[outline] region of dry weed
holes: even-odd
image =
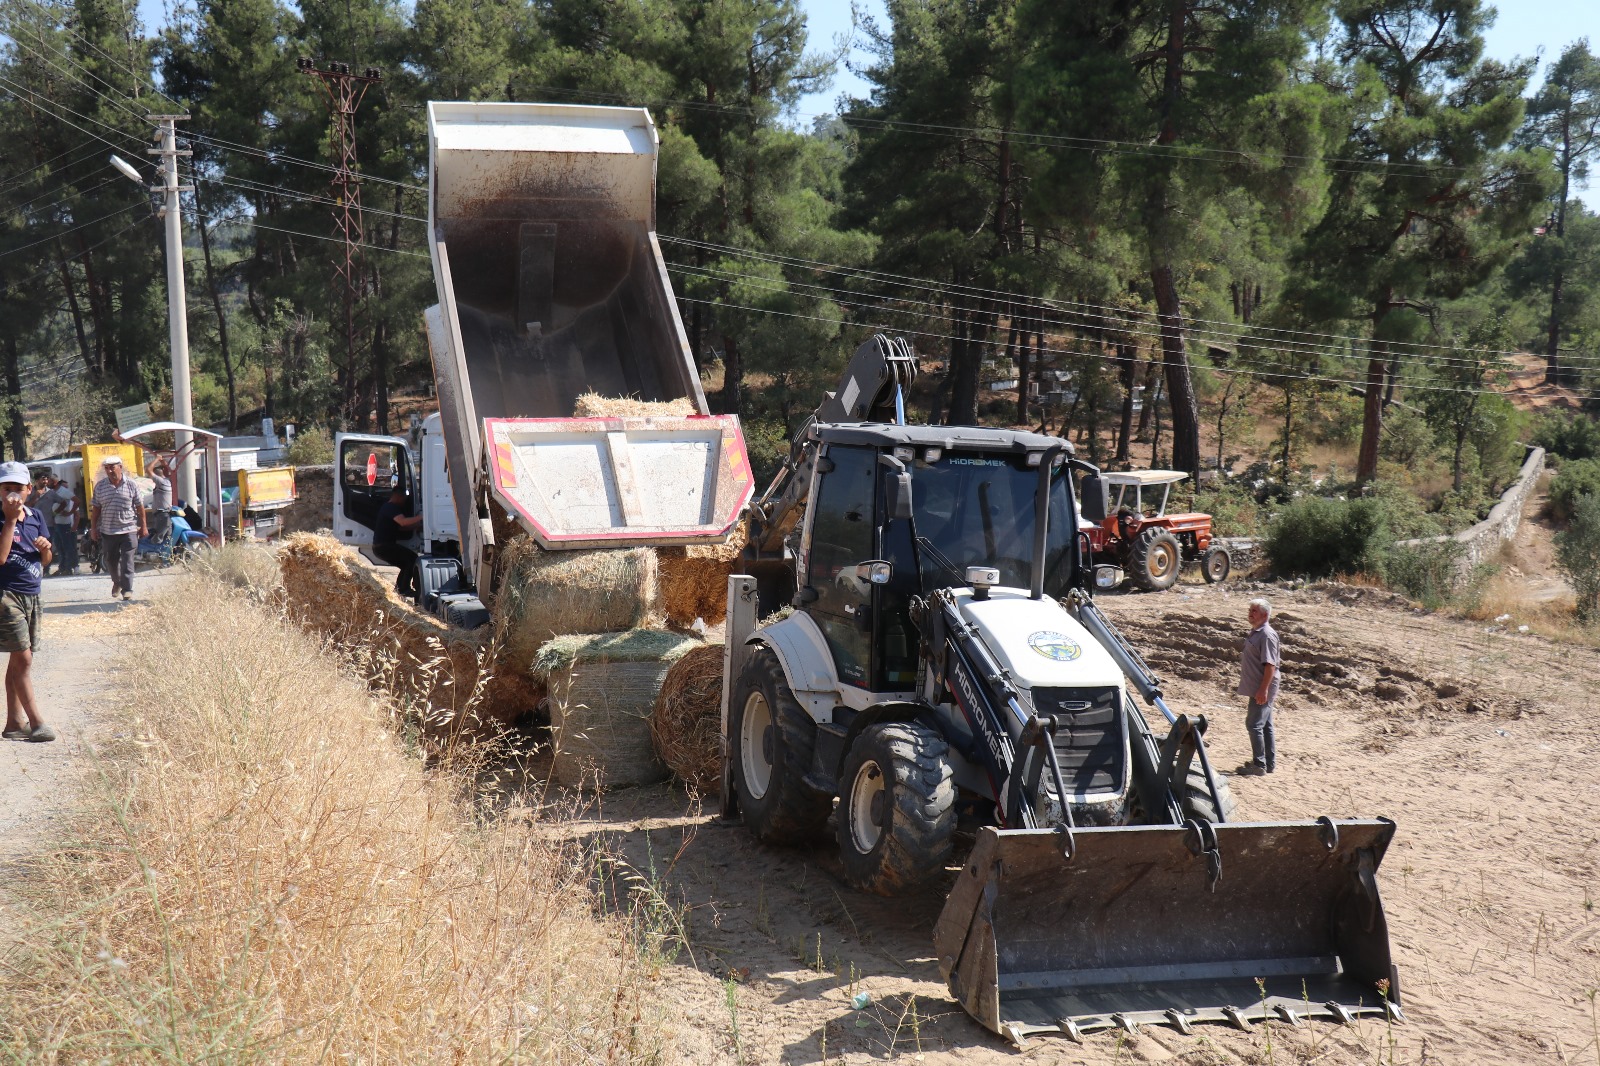
[[[642,1062],[660,1058],[660,1019],[651,1004],[639,930],[653,925],[648,914],[599,917],[591,861],[513,818],[474,824],[457,801],[458,780],[424,770],[385,726],[386,712],[316,641],[203,575],[151,610],[151,631],[183,634],[171,659],[128,661],[121,676],[132,737],[99,757],[100,796],[76,828],[82,837],[32,866],[22,884],[41,922],[14,935],[0,992],[0,1049],[25,1062],[540,1062]]]

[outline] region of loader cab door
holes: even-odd
[[[805,608],[826,638],[840,682],[860,688],[872,688],[872,585],[857,577],[857,564],[877,558],[877,525],[875,515],[879,478],[876,450],[868,447],[829,445],[820,464],[808,514],[807,547],[802,584],[812,590],[801,597],[815,596]]]
[[[405,440],[395,437],[348,434],[338,434],[335,440],[333,527],[336,538],[344,543],[359,546],[372,544],[379,511],[396,485],[403,486],[414,501],[416,496],[415,484]]]

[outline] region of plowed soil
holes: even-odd
[[[1210,719],[1208,744],[1219,767],[1234,767],[1248,756],[1241,700],[1232,695],[1248,597],[1265,593],[1275,601],[1284,657],[1277,773],[1230,780],[1246,820],[1385,815],[1398,821],[1398,834],[1379,873],[1407,1020],[1259,1026],[1247,1033],[1211,1024],[1186,1037],[1165,1027],[1091,1036],[1080,1046],[1059,1038],[1035,1038],[1021,1053],[969,1020],[947,994],[932,956],[931,929],[942,905],[944,885],[901,900],[864,896],[842,884],[830,842],[805,850],[758,846],[743,828],[718,822],[715,797],[700,803],[669,786],[610,794],[561,831],[594,840],[624,859],[618,885],[649,888],[662,929],[686,934],[689,950],[661,969],[666,1051],[683,1062],[802,1063],[896,1060],[969,1066],[1005,1063],[1597,1063],[1594,1009],[1599,973],[1600,731],[1593,700],[1600,678],[1591,650],[1425,613],[1384,592],[1336,585],[1288,591],[1227,584],[1103,598],[1102,603],[1163,676],[1174,708]]]

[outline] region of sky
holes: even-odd
[[[1508,0],[1498,5],[1499,17],[1485,36],[1486,55],[1506,61],[1516,57],[1538,56],[1541,62],[1533,84],[1540,84],[1546,65],[1558,58],[1563,49],[1578,38],[1587,38],[1593,48],[1600,48],[1600,0]],[[840,41],[851,40],[851,0],[799,0],[808,18],[809,48],[814,51],[830,50]],[[799,107],[801,117],[830,112],[841,95],[864,97],[870,93],[870,84],[847,69],[851,62],[859,68],[869,62],[870,56],[856,47],[839,70],[828,90],[804,98]],[[856,0],[856,7],[886,28],[884,0]],[[1591,210],[1600,211],[1600,174],[1590,181],[1590,188],[1576,193]]]

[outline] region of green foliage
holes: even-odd
[[[1379,447],[1381,457],[1407,467],[1414,467],[1424,459],[1433,455],[1437,448],[1435,433],[1424,416],[1406,409],[1396,409],[1385,420]]]
[[[1600,424],[1586,414],[1575,412],[1550,412],[1541,417],[1533,429],[1532,438],[1535,444],[1546,449],[1547,453],[1565,459],[1583,459],[1600,458]]]
[[[1549,490],[1550,510],[1554,517],[1561,520],[1570,520],[1575,516],[1580,499],[1587,497],[1600,497],[1600,459],[1584,459],[1563,463],[1551,482]]]
[[[1276,573],[1282,576],[1325,576],[1334,574],[1381,571],[1382,554],[1392,539],[1386,507],[1381,500],[1369,498],[1337,499],[1322,497],[1303,497],[1290,503],[1276,516],[1268,530],[1264,550]]]
[[[332,435],[326,427],[320,425],[301,428],[287,450],[287,462],[294,466],[311,466],[332,464],[334,460],[334,444]]]
[[[1226,537],[1253,536],[1259,532],[1262,522],[1261,510],[1252,492],[1238,480],[1218,481],[1194,493],[1190,505],[1193,511],[1211,514],[1213,534]]]
[[[742,428],[755,482],[759,486],[767,485],[776,474],[781,464],[789,455],[791,434],[783,423],[770,419],[744,420]]]
[[[1600,495],[1586,494],[1575,501],[1568,529],[1555,536],[1556,565],[1576,594],[1578,620],[1586,625],[1600,621]]]
[[[1402,546],[1396,546],[1381,556],[1381,571],[1386,583],[1432,610],[1452,601],[1463,584],[1460,572],[1460,562],[1465,552],[1464,546],[1455,540],[1447,539]]]

